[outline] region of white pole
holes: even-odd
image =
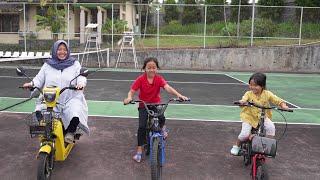
[[[24,15],[24,29],[23,33],[24,37],[24,51],[26,52],[27,51],[26,48],[26,10],[25,3],[23,3]]]
[[[239,0],[238,14],[237,27],[237,38],[239,38],[240,24],[240,17],[241,9],[240,11],[241,7],[241,0]]]
[[[299,45],[301,45],[302,29],[302,25],[303,17],[303,7],[301,7],[301,11],[300,20],[300,24],[299,37]]]
[[[69,17],[70,19],[69,14],[69,2],[67,5],[67,14],[68,12],[67,19],[67,27],[68,31],[67,29],[68,35],[67,34],[68,40],[68,44],[70,47],[70,43],[69,40],[70,42],[70,38],[69,35],[70,37],[70,32],[69,27],[70,29],[69,22],[70,21]]]
[[[204,13],[205,11],[204,20],[204,41],[203,44],[204,42],[203,47],[204,49],[206,46],[206,23],[207,11],[207,7],[205,4],[205,9]]]
[[[112,4],[112,52],[114,49],[114,38],[113,40],[114,36],[113,34],[114,32],[114,28],[113,30],[114,22],[114,15],[113,17],[114,9],[114,4]]]
[[[159,21],[159,14],[160,8],[158,3],[156,10],[157,10],[157,49],[159,49],[159,34],[160,32],[159,25],[160,27],[159,23],[160,19]]]
[[[253,45],[253,41],[254,29],[254,25],[255,11],[255,0],[253,0],[252,13],[252,18],[251,33],[251,48]]]

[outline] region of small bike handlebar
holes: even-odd
[[[265,110],[266,109],[274,109],[282,111],[290,112],[294,112],[293,111],[292,109],[286,109],[280,108],[276,106],[272,106],[268,107],[261,106],[257,104],[252,102],[248,102],[242,103],[238,101],[235,101],[234,104],[240,106],[245,106],[249,107],[253,106],[258,108],[261,109]]]
[[[128,104],[143,103],[145,108],[146,108],[148,114],[153,117],[158,117],[164,113],[167,107],[170,102],[174,101],[178,102],[191,101],[191,99],[189,98],[186,100],[185,100],[178,98],[173,98],[169,99],[166,103],[146,103],[145,101],[139,100],[133,100],[128,103]],[[150,109],[149,106],[155,106],[153,107],[162,106],[161,110],[157,113]],[[126,104],[125,104],[123,105],[128,105]]]

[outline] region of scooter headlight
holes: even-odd
[[[51,102],[55,101],[56,97],[56,93],[54,92],[46,92],[45,91],[44,96],[45,101],[50,103]]]

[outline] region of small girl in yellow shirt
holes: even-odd
[[[281,99],[266,89],[266,75],[262,73],[254,73],[249,79],[249,87],[250,91],[247,91],[239,102],[243,104],[247,102],[252,102],[258,105],[266,107],[270,106],[270,102],[284,109],[289,109],[285,101]],[[260,109],[253,107],[249,107],[243,106],[240,113],[240,117],[242,121],[242,128],[235,145],[234,144],[230,152],[233,155],[238,155],[240,148],[241,142],[248,140],[251,132],[252,127],[256,128],[258,126],[260,115]],[[264,124],[265,125],[266,135],[271,137],[275,136],[275,124],[271,121],[272,117],[272,113],[271,110],[266,110],[266,116]]]

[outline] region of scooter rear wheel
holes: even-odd
[[[49,154],[42,152],[40,154],[39,152],[38,161],[38,170],[37,179],[40,180],[49,180],[51,176],[52,168],[50,166],[50,158]]]

